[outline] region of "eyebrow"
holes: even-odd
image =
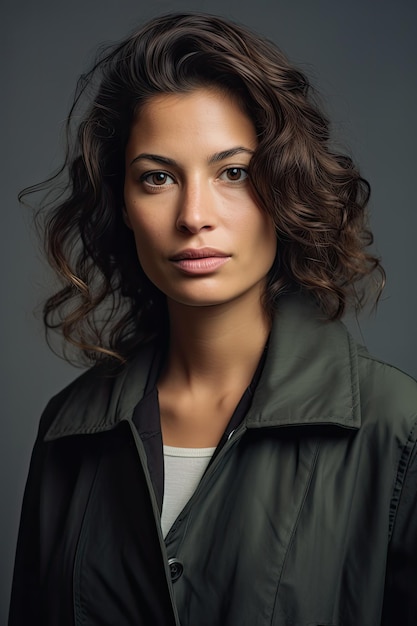
[[[210,156],[208,160],[209,165],[219,162],[225,159],[230,158],[236,155],[241,153],[245,153],[253,155],[254,151],[249,149],[242,146],[237,147],[233,148],[216,153]]]
[[[233,148],[215,153],[208,158],[208,164],[211,165],[213,164],[242,153],[253,155],[254,151],[242,146],[238,146]],[[131,161],[130,165],[132,165],[139,160],[148,160],[163,164],[163,165],[178,166],[178,163],[173,159],[160,155],[148,153],[141,153]]]

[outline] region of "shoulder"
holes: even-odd
[[[66,436],[77,434],[91,434],[113,428],[120,421],[131,418],[134,408],[143,395],[152,362],[156,353],[156,347],[150,344],[141,349],[133,358],[123,364],[118,364],[108,361],[103,362],[86,371],[58,393],[49,401],[41,418],[39,436],[46,440],[51,440]]]
[[[360,395],[362,418],[364,423],[375,422],[383,429],[385,428],[405,442],[415,442],[417,435],[417,381],[407,374],[396,367],[374,357],[362,346],[358,346],[357,352],[358,358],[358,372]]]

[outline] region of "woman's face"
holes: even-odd
[[[247,171],[251,156],[257,145],[256,133],[252,122],[231,97],[219,91],[201,88],[190,93],[155,96],[140,111],[133,122],[126,150],[126,172],[124,189],[125,219],[134,234],[140,264],[150,280],[171,300],[185,305],[206,306],[222,304],[254,296],[259,299],[263,293],[266,276],[275,258],[276,238],[272,220],[255,202],[247,176]]]

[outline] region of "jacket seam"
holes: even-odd
[[[357,359],[357,351],[354,347],[354,341],[348,333],[347,337],[349,349],[349,359],[350,381],[351,403],[351,407],[350,422],[354,423],[354,411],[357,403],[358,389],[358,380],[357,361],[355,361],[356,367],[356,371],[354,371],[354,365],[355,355]],[[356,390],[354,387],[354,381],[356,381]]]
[[[101,464],[102,455],[99,460],[95,462],[94,475],[92,479],[86,504],[80,527],[78,539],[75,547],[73,571],[73,595],[74,617],[74,622],[75,626],[81,626],[86,623],[86,617],[85,610],[82,605],[80,591],[80,571],[79,567],[80,563],[80,552],[81,546],[86,530],[86,520],[90,513],[90,505],[92,496],[96,482],[99,468]]]
[[[317,443],[307,484],[297,514],[296,518],[285,553],[280,573],[277,582],[277,584],[271,617],[270,625],[273,626],[276,610],[279,590],[288,555],[292,545],[302,511],[309,492],[318,457],[321,447],[321,442],[317,439]]]
[[[402,491],[413,449],[416,442],[417,426],[417,419],[413,424],[399,459],[393,491],[390,503],[389,524],[388,540],[390,543],[391,540],[400,503],[402,494]]]
[[[386,362],[372,355],[367,352],[366,353],[358,352],[358,358],[362,358],[371,362],[376,363],[391,370],[393,370],[408,378],[408,379],[416,383],[416,379],[408,373],[396,366]]]

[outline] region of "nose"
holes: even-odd
[[[210,187],[210,181],[195,180],[186,183],[183,188],[182,193],[180,194],[176,227],[179,231],[196,234],[203,230],[212,230],[216,225],[216,211],[214,194]]]

